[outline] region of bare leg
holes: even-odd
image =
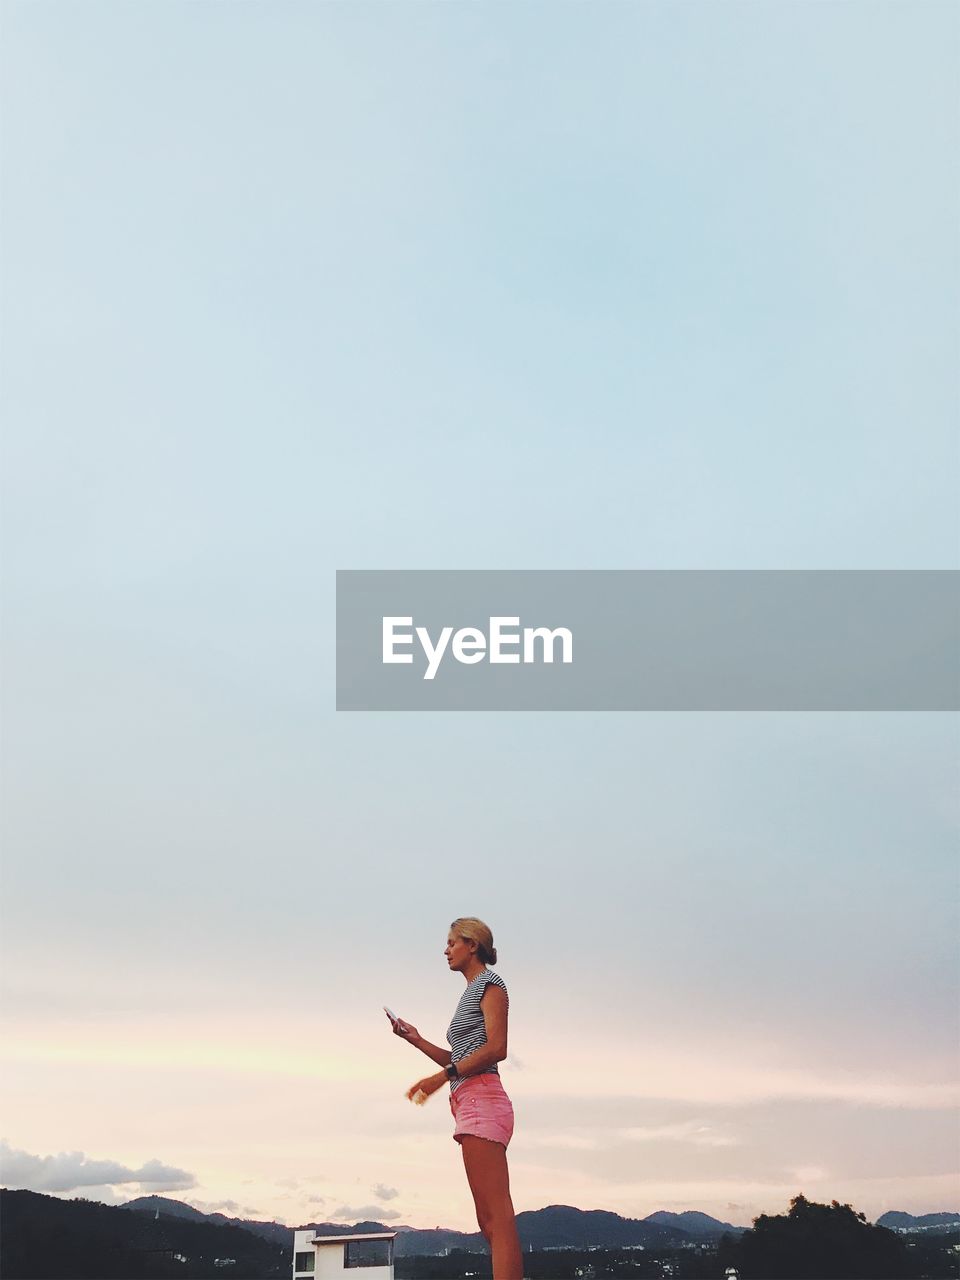
[[[492,1258],[493,1280],[523,1280],[523,1260],[509,1187],[509,1178],[505,1148],[501,1143],[474,1136],[464,1136],[460,1141],[467,1177],[474,1199],[480,1229],[490,1244]]]

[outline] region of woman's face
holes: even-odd
[[[472,954],[470,946],[463,938],[451,931],[448,935],[445,953],[450,970],[462,971],[468,963]]]

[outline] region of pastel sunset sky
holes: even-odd
[[[3,16],[4,749],[3,1183],[116,1203],[153,1190],[248,1217],[476,1228],[444,1094],[418,1109],[403,1093],[431,1064],[389,1033],[385,1002],[440,1044],[463,985],[442,958],[449,921],[468,913],[491,923],[511,998],[510,1057],[500,1067],[518,1119],[509,1154],[515,1208],[562,1203],[635,1215],[690,1207],[742,1225],[799,1193],[878,1214],[958,1209],[958,717],[945,714],[337,714],[334,710],[334,572],[339,568],[958,569],[958,9],[938,3],[362,3],[8,0]]]

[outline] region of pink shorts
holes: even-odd
[[[506,1148],[514,1131],[514,1113],[512,1104],[504,1089],[498,1074],[486,1073],[466,1077],[463,1082],[450,1096],[450,1104],[455,1123],[454,1140],[459,1143],[464,1136],[477,1136],[500,1143]]]

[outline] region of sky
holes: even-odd
[[[433,1066],[390,1033],[384,1003],[441,1045],[463,982],[442,958],[449,922],[463,914],[489,921],[511,1000],[509,1056],[500,1069],[518,1121],[508,1157],[515,1209],[562,1203],[628,1215],[695,1208],[743,1226],[800,1193],[878,1214],[958,1210],[958,716],[926,713],[337,713],[334,709],[334,577],[336,569],[958,569],[958,11],[944,3],[517,3],[8,0],[2,8],[3,536],[3,1182],[116,1203],[153,1191],[246,1217],[476,1229],[445,1095],[413,1108],[404,1091]]]

